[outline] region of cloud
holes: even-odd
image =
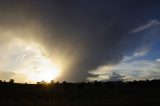
[[[125,77],[122,77],[126,80],[140,80],[151,79],[155,79],[160,78],[160,74],[159,69],[160,71],[159,61],[155,60],[138,59],[137,57],[133,55],[134,56],[124,57],[124,59],[117,65],[115,65],[110,68],[105,68],[109,66],[107,65],[105,65],[101,66],[94,70],[89,71],[89,73],[94,75],[95,74],[99,75],[99,76],[91,78],[89,76],[88,80],[92,81],[93,80],[109,80],[109,75],[113,73],[114,72],[115,72]],[[101,78],[103,75],[103,79]]]
[[[123,76],[114,72],[109,76],[108,82],[109,81],[123,81],[125,76]]]
[[[14,64],[14,67],[19,67],[15,64],[25,63],[22,61],[28,61],[32,63],[31,58],[36,59],[34,57],[35,50],[27,52],[23,49],[27,44],[21,46],[25,46],[17,49],[17,42],[12,40],[16,37],[20,39],[30,45],[29,43],[33,42],[39,45],[38,49],[42,52],[43,56],[61,66],[63,74],[59,80],[74,81],[85,81],[90,75],[87,70],[93,70],[100,66],[105,66],[98,69],[106,73],[102,70],[111,70],[115,66],[119,64],[123,61],[127,61],[125,57],[136,59],[128,55],[135,53],[136,57],[144,55],[148,52],[150,52],[145,49],[140,49],[147,46],[147,48],[152,49],[151,42],[155,41],[155,35],[153,38],[152,34],[157,35],[156,38],[159,42],[159,29],[144,33],[140,34],[135,33],[134,35],[129,33],[131,29],[135,29],[139,23],[144,22],[151,19],[145,18],[151,15],[158,14],[160,11],[155,9],[160,5],[155,6],[153,2],[143,2],[137,7],[138,0],[128,1],[124,3],[120,1],[116,2],[110,1],[99,1],[101,2],[94,1],[90,3],[85,0],[79,1],[74,1],[70,0],[66,2],[65,0],[59,1],[43,0],[38,2],[31,0],[23,1],[15,0],[10,2],[6,1],[1,1],[0,4],[0,45],[2,45],[0,48],[1,51],[0,56],[4,62],[0,65],[3,66],[8,63]],[[158,17],[157,19],[151,21],[146,24],[147,27],[140,28],[138,31],[144,30],[146,28],[150,28],[150,26],[155,26],[159,25]],[[17,51],[22,51],[26,54],[20,53],[15,51],[15,47]],[[10,47],[9,51],[4,49]],[[15,53],[11,56],[10,52]],[[101,78],[104,79],[105,75],[103,77],[101,74]],[[148,11],[145,15],[144,11]],[[14,43],[10,43],[11,40]],[[20,58],[19,55],[23,55]],[[12,60],[8,58],[12,57]]]
[[[93,77],[92,75],[92,77],[88,77],[87,80],[92,81],[124,81],[126,78],[126,76],[123,76],[119,74],[114,72],[113,73],[109,72],[111,73],[99,74],[98,74]],[[127,79],[128,79],[128,78],[127,77]]]
[[[137,49],[135,53],[134,54],[135,57],[141,57],[146,55],[150,50],[150,49],[146,47],[142,47],[144,48]]]
[[[60,72],[60,69],[57,65],[42,53],[44,52],[40,49],[38,44],[31,42],[31,41],[26,43],[26,42],[20,39],[15,37],[11,41],[6,43],[7,44],[1,44],[0,48],[1,50],[0,55],[1,59],[0,66],[0,79],[6,80],[13,79],[17,82],[21,82],[21,83],[25,82],[29,82],[36,83],[37,81],[41,81],[43,80],[48,81],[52,79],[57,80],[55,79]]]
[[[160,62],[160,59],[156,59],[157,62]]]
[[[160,21],[155,19],[156,20],[152,20],[143,25],[136,28],[131,31],[130,33],[137,33],[145,30],[153,27],[156,26],[160,25]]]
[[[1,70],[0,73],[0,80],[8,80],[12,78],[15,74],[12,72],[7,71],[5,70]]]

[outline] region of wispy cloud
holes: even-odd
[[[143,47],[139,49],[138,49],[134,52],[134,56],[137,57],[141,57],[147,55],[147,54],[150,50],[150,48],[148,47]]]
[[[143,31],[154,26],[160,25],[160,21],[155,19],[156,20],[152,20],[143,25],[140,26],[132,30],[130,33],[135,33]]]

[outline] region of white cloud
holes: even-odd
[[[143,31],[154,26],[159,25],[160,25],[160,21],[155,19],[156,20],[152,20],[147,23],[136,28],[131,31],[130,33],[135,33]]]
[[[158,62],[160,62],[160,59],[159,58],[155,60]]]
[[[5,80],[13,79],[17,82],[34,82],[45,80],[47,81],[51,79],[52,76],[54,79],[54,75],[58,73],[55,72],[59,71],[53,62],[45,56],[39,47],[39,45],[37,44],[27,43],[20,39],[16,38],[5,44],[4,43],[0,45],[0,51],[1,49],[0,56],[1,59],[0,64],[0,79]]]
[[[109,80],[109,75],[114,72],[115,72],[123,76],[123,75],[125,76],[124,79],[129,80],[140,80],[156,78],[160,78],[160,65],[159,63],[160,59],[154,60],[150,60],[140,59],[142,60],[135,59],[133,59],[137,57],[135,56],[125,56],[123,60],[122,60],[120,64],[112,66],[105,65],[101,66],[94,70],[89,71],[89,73],[93,74],[94,75],[99,75],[98,77],[90,78],[90,77],[87,79],[91,81],[96,80]]]
[[[139,57],[145,56],[150,50],[149,48],[142,48],[138,50],[136,50],[136,53],[135,51],[134,56]]]

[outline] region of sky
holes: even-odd
[[[104,81],[115,78],[109,78],[113,75],[116,75],[115,80],[123,78],[125,80],[135,80],[156,79],[160,78],[160,13],[159,15],[160,7],[160,0],[4,0],[0,2],[0,80],[6,80],[13,79],[17,82],[28,82],[33,83],[44,80],[47,81],[53,80],[62,81],[64,80],[73,82],[82,81],[95,81],[93,80]]]

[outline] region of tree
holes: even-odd
[[[14,79],[10,79],[9,83],[14,83]]]
[[[53,79],[52,81],[51,79],[50,84],[54,84],[55,83]]]

